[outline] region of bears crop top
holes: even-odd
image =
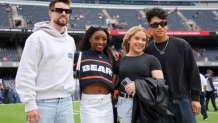
[[[89,50],[85,50],[87,51],[83,51],[82,54],[80,69],[80,85],[81,91],[88,85],[95,83],[100,83],[105,85],[109,88],[111,92],[113,91],[112,78],[112,74],[113,74],[112,70],[112,66],[109,60],[107,55],[102,52],[101,53],[97,53],[93,51]],[[76,66],[78,58],[79,53],[76,53],[74,59],[74,68],[75,70]]]

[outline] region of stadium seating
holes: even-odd
[[[183,5],[187,6],[191,6],[195,5],[195,2],[193,1],[176,1],[176,0],[171,2],[167,1],[163,1],[151,0],[72,0],[73,3],[91,3],[96,4],[94,3],[105,4],[119,4],[134,5],[132,4],[137,5],[166,5],[179,6]],[[47,0],[43,0],[45,1]]]
[[[178,30],[187,30],[184,25],[185,22],[183,22],[176,12],[174,13],[170,13],[168,16],[168,21],[169,25],[168,23],[169,30],[175,30],[173,31]]]
[[[182,12],[183,14],[187,19],[192,20],[200,27],[201,31],[217,31],[218,29],[218,20],[216,20],[217,17],[213,14],[213,10],[181,10],[181,14]]]
[[[71,29],[74,30],[85,30],[87,24],[88,25],[96,25],[107,26],[106,21],[105,17],[104,17],[102,12],[101,9],[93,8],[72,8],[73,14],[71,16],[70,25],[71,23],[71,27],[70,31]]]
[[[207,48],[205,52],[205,55],[208,59],[208,61],[218,61],[218,56],[217,51],[218,53],[218,48]]]
[[[21,5],[20,4],[19,9],[17,9],[19,15],[21,15],[26,19],[28,24],[28,28],[33,28],[34,24],[37,22],[43,21],[47,21],[49,20],[48,13],[48,7],[44,6],[40,6],[28,5]]]
[[[120,10],[114,9],[106,9],[108,13],[112,19],[116,19],[119,23],[119,28],[122,29],[126,30],[133,26],[137,26],[140,25],[144,27],[146,27],[146,19],[141,16],[143,15],[139,15],[141,14],[136,10],[138,9],[118,9]]]
[[[194,48],[193,52],[195,57],[196,61],[205,62],[209,61],[212,62],[218,62],[218,56],[217,51],[218,53],[218,48],[212,48],[206,47],[208,48]]]
[[[18,56],[18,52],[16,48],[15,44],[8,42],[10,41],[4,42],[5,41],[0,41],[0,57],[1,55],[0,60],[0,62],[16,61],[18,61],[20,60],[19,54]]]
[[[146,11],[142,9],[131,9],[105,8],[107,9],[99,8],[87,8],[73,7],[72,9],[73,13],[70,17],[69,30],[84,30],[86,29],[86,25],[94,25],[109,26],[111,25],[106,22],[107,19],[111,19],[116,20],[117,24],[117,28],[115,29],[122,29],[126,30],[133,26],[140,25],[146,28],[146,19],[144,15]],[[191,20],[195,22],[200,29],[200,31],[217,31],[218,29],[218,18],[216,14],[214,13],[218,13],[217,11],[213,10],[179,10],[184,17],[188,20]],[[47,6],[29,5],[19,5],[19,9],[17,7],[18,15],[24,16],[22,17],[27,21],[28,27],[28,28],[33,29],[33,27],[36,22],[49,20],[49,16],[48,18],[47,13],[48,9]],[[170,13],[168,18],[169,24],[169,29],[172,31],[179,30],[186,31],[188,30],[186,26],[185,25],[186,22],[183,20],[181,18],[177,13],[178,12],[172,12],[174,13]],[[0,22],[0,27],[9,27],[9,21],[8,17],[9,15],[6,10],[5,8],[9,9],[10,7],[5,6],[2,4],[0,4],[0,14],[3,16],[0,16],[1,21]],[[103,13],[104,9],[109,16],[109,17]],[[113,24],[112,27],[114,26]]]
[[[9,14],[7,13],[11,10],[10,9],[6,7],[8,6],[2,4],[0,4],[0,28],[8,28],[9,26]],[[8,12],[6,11],[7,9],[8,11]]]

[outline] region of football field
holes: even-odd
[[[24,108],[23,104],[9,104],[3,105],[5,104],[1,105],[0,106],[0,123],[26,123],[25,118]],[[201,115],[198,115],[197,118],[198,123],[217,123],[218,121],[218,112],[214,112],[214,111],[212,107],[210,103],[209,107],[210,111],[208,111],[208,113],[209,119],[207,121],[203,121]],[[79,108],[79,103],[80,102],[76,101],[74,103],[74,109],[75,123],[80,123]]]

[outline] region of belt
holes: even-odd
[[[129,98],[133,98],[132,95],[128,95],[127,93],[121,92],[119,94],[120,97]]]
[[[43,101],[56,100],[58,101],[69,98],[70,97],[64,97],[62,98],[57,98],[45,99],[41,99],[36,101]]]

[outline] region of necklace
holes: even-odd
[[[98,53],[95,51],[91,50],[91,52],[100,58],[102,58],[102,56],[103,52]]]
[[[155,42],[154,40],[154,46],[157,51],[162,55],[165,54],[165,51],[168,45],[169,37],[166,42],[166,44],[164,48],[162,49],[164,50],[159,50],[156,45]]]
[[[101,55],[96,53],[100,59],[101,58],[103,57]]]

